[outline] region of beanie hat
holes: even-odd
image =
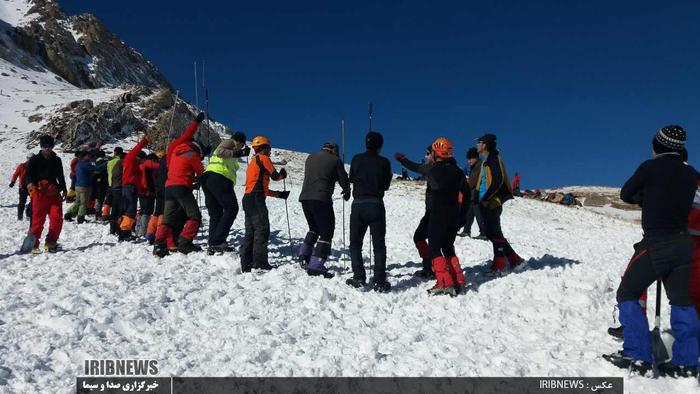
[[[673,125],[668,125],[659,130],[655,136],[652,142],[654,150],[657,154],[672,152],[679,152],[685,147],[686,137],[686,133],[681,126]]]
[[[473,147],[469,149],[467,153],[467,159],[477,159],[480,157],[476,148]]]
[[[123,154],[123,148],[119,147],[116,147],[114,150],[114,154],[115,156],[119,156]]]
[[[246,142],[246,136],[243,132],[237,131],[232,135],[232,139],[237,142],[244,143]]]
[[[381,133],[373,131],[367,133],[365,140],[366,140],[366,149],[376,151],[382,148],[384,140]]]

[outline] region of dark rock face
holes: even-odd
[[[152,63],[148,61],[139,53],[125,44],[102,24],[97,18],[90,14],[85,14],[68,17],[55,2],[48,0],[32,0],[34,5],[29,12],[37,14],[37,18],[25,25],[15,27],[13,37],[15,44],[28,53],[40,59],[50,70],[75,86],[83,88],[114,87],[124,84],[142,85],[152,87],[170,87],[167,81]]]
[[[170,141],[180,135],[196,116],[193,108],[180,100],[174,107],[175,98],[173,93],[167,89],[154,90],[138,85],[109,102],[104,102],[96,105],[90,100],[73,101],[64,107],[40,129],[31,134],[29,144],[33,145],[41,134],[51,134],[68,150],[87,144],[114,142],[129,136],[148,134],[151,138],[151,149],[164,149]],[[204,146],[215,148],[221,141],[219,134],[223,126],[218,124],[210,126],[205,121],[199,128],[196,138]]]

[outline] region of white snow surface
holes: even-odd
[[[426,291],[434,283],[417,281],[411,274],[420,267],[411,236],[424,211],[423,188],[411,183],[395,182],[386,197],[388,265],[391,294],[354,290],[343,283],[352,274],[339,259],[343,243],[342,205],[338,191],[335,197],[336,227],[330,264],[335,279],[309,278],[290,258],[284,201],[268,198],[271,225],[270,262],[278,268],[268,273],[242,273],[236,255],[211,256],[201,253],[154,258],[147,244],[119,243],[103,225],[65,223],[59,240],[64,250],[56,254],[16,255],[29,222],[16,220],[17,189],[0,187],[0,393],[46,392],[48,386],[61,393],[72,393],[85,359],[157,359],[162,376],[625,376],[626,393],[690,393],[699,390],[696,381],[631,377],[599,356],[621,348],[605,331],[611,325],[619,276],[641,235],[640,225],[581,209],[520,199],[507,203],[503,217],[504,231],[516,250],[530,262],[527,270],[491,280],[483,275],[493,253],[490,243],[458,237],[456,247],[468,280],[474,284],[468,293],[455,298],[427,296]],[[25,117],[78,98],[106,99],[122,92],[116,89],[80,90],[55,80],[51,74],[16,71],[40,82],[37,86],[18,77],[0,79],[5,96],[0,96],[0,176],[7,184],[14,167],[26,157],[23,137],[41,123],[30,123]],[[290,177],[286,186],[293,192],[288,202],[292,241],[297,247],[305,235],[306,225],[298,198],[302,181],[304,154],[275,150],[273,160],[289,160]],[[240,212],[229,239],[237,247],[243,238],[243,216]],[[235,191],[241,200],[245,165]],[[668,307],[664,308],[663,323],[668,326]],[[67,175],[70,157],[62,154]],[[347,233],[350,205],[345,206]],[[204,231],[200,231],[197,242],[204,243]],[[0,71],[13,66],[0,62]],[[205,209],[203,228],[209,223]]]
[[[32,6],[28,0],[0,0],[0,19],[12,26],[19,26],[30,22],[39,15],[37,14],[26,14]]]

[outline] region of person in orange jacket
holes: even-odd
[[[271,148],[271,141],[266,136],[257,136],[252,141],[251,146],[255,153],[247,167],[246,176],[245,193],[242,199],[242,204],[245,216],[245,235],[240,254],[242,272],[250,272],[252,268],[268,270],[272,268],[268,261],[268,246],[270,230],[269,216],[265,200],[267,196],[287,199],[290,191],[274,191],[269,189],[270,179],[277,181],[287,178],[287,171],[283,168],[278,172],[275,168],[270,158]]]
[[[132,230],[134,227],[137,210],[138,196],[138,189],[142,178],[141,170],[139,166],[145,156],[142,152],[143,149],[150,140],[148,136],[144,136],[141,140],[132,150],[127,153],[122,162],[123,171],[122,180],[122,197],[121,204],[122,212],[121,221],[119,225],[119,241],[133,240]]]
[[[17,216],[19,221],[23,220],[23,215],[27,204],[28,194],[26,182],[25,178],[26,170],[29,160],[33,156],[31,153],[27,155],[27,160],[17,166],[12,176],[9,186],[11,188],[19,181],[18,189],[19,195],[19,201],[17,209]],[[30,209],[28,205],[27,210],[27,218],[30,219]]]
[[[201,213],[193,192],[193,187],[197,177],[204,173],[204,168],[201,161],[205,153],[200,144],[194,141],[179,144],[172,152],[172,156],[168,165],[168,176],[166,181],[164,215],[162,223],[158,226],[153,254],[159,257],[163,257],[168,254],[167,239],[172,236],[174,223],[179,209],[183,209],[186,214],[187,219],[178,239],[178,252],[185,254],[201,251],[201,247],[193,243],[201,222]]]

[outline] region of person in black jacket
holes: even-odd
[[[428,232],[428,222],[430,215],[430,210],[432,195],[430,184],[426,186],[425,203],[426,209],[424,215],[421,219],[418,226],[414,232],[413,240],[422,262],[422,269],[415,272],[414,275],[421,278],[428,279],[434,278],[431,261],[429,257]],[[400,153],[395,154],[395,158],[401,165],[409,170],[420,174],[424,180],[434,164],[432,145],[429,145],[426,149],[424,160],[420,163],[414,162],[406,158],[404,154]]]
[[[374,264],[373,287],[375,291],[388,292],[392,286],[386,279],[386,248],[385,244],[386,224],[386,213],[383,201],[384,192],[389,189],[392,177],[391,165],[389,160],[379,154],[383,144],[383,136],[377,132],[369,132],[366,136],[366,153],[355,155],[352,159],[349,178],[353,186],[353,200],[350,219],[350,251],[353,273],[353,278],[346,280],[347,284],[357,288],[365,286],[366,274],[362,257],[362,247],[364,236],[369,226],[374,250]]]
[[[634,247],[635,253],[628,265],[617,291],[617,300],[624,339],[623,350],[603,357],[620,368],[631,369],[644,373],[652,368],[652,347],[647,320],[638,301],[640,297],[656,279],[662,279],[671,305],[671,324],[674,335],[673,354],[671,362],[659,365],[658,369],[663,374],[674,376],[697,376],[699,351],[698,344],[699,320],[689,294],[690,267],[693,251],[693,243],[688,231],[688,218],[697,188],[697,172],[690,166],[685,164],[681,157],[687,135],[680,126],[671,125],[663,128],[657,133],[652,141],[654,157],[641,164],[634,174],[622,187],[620,198],[627,203],[641,205],[643,237]]]
[[[32,213],[31,230],[35,238],[33,253],[38,253],[39,242],[47,215],[49,216],[49,227],[44,246],[45,250],[52,253],[58,250],[57,242],[63,225],[62,202],[65,198],[67,191],[61,159],[56,154],[53,150],[54,144],[54,138],[48,135],[41,135],[39,142],[41,151],[30,159],[27,168],[26,180],[28,192],[31,197],[32,207]]]
[[[481,205],[478,200],[478,193],[476,193],[475,186],[479,177],[481,168],[481,162],[478,151],[474,146],[468,150],[466,157],[468,162],[469,172],[467,177],[472,195],[472,198],[466,206],[467,210],[466,215],[466,223],[462,231],[458,236],[463,237],[471,237],[471,229],[475,218],[479,229],[479,235],[473,238],[483,240],[489,240],[485,233],[485,226],[481,214]]]
[[[474,189],[479,196],[475,198],[481,205],[480,210],[485,226],[486,233],[493,246],[494,256],[490,270],[492,274],[501,275],[506,271],[506,260],[513,269],[517,268],[522,269],[524,260],[515,252],[502,232],[500,219],[503,209],[503,204],[507,201],[513,199],[513,195],[505,166],[497,148],[497,137],[492,134],[486,134],[477,140],[477,149],[482,161],[479,175]]]
[[[330,254],[332,239],[335,227],[335,216],[332,203],[332,197],[336,182],[341,186],[343,198],[347,201],[352,195],[347,173],[342,162],[339,157],[337,144],[332,142],[326,142],[320,151],[310,154],[305,163],[304,180],[299,200],[302,204],[303,211],[308,224],[309,230],[299,251],[299,260],[302,267],[308,262],[307,273],[312,276],[332,277],[325,266],[325,262]]]

